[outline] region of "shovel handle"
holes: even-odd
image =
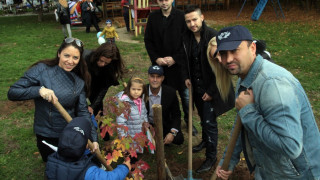
[[[188,171],[192,172],[192,126],[193,128],[192,119],[193,112],[192,105],[193,98],[192,95],[192,88],[191,86],[188,88],[189,92],[189,104],[188,121]]]
[[[237,117],[237,120],[234,128],[232,134],[231,138],[227,147],[227,149],[223,163],[221,167],[221,169],[222,169],[226,171],[228,170],[229,165],[234,149],[239,135],[242,128],[242,125],[241,120],[239,114]],[[215,180],[217,179],[216,170],[215,170],[213,175],[212,175],[210,180]]]
[[[72,118],[68,113],[58,101],[57,101],[54,103],[53,104],[64,118],[69,124],[72,120]],[[107,169],[107,170],[111,171],[114,169],[109,165],[107,165],[107,161],[102,157],[99,147],[95,152],[96,156],[99,160]],[[88,145],[90,149],[94,149],[94,146],[92,142],[88,139]]]
[[[166,172],[169,177],[169,180],[174,180],[174,178],[165,160],[164,165],[165,163],[165,168]],[[154,137],[152,135],[151,131],[149,130],[151,129],[147,129],[148,133],[150,133],[151,135],[151,140],[154,146],[156,147],[156,145]]]

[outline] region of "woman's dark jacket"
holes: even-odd
[[[55,108],[53,104],[43,99],[39,93],[41,86],[53,90],[60,103],[72,118],[77,117],[86,117],[92,126],[92,140],[97,143],[97,133],[95,127],[93,126],[87,106],[86,97],[84,89],[84,81],[78,77],[75,73],[65,71],[57,65],[51,67],[41,63],[40,63],[30,69],[15,83],[11,86],[8,92],[8,100],[17,101],[34,99],[35,104],[34,127],[35,133],[42,136],[52,138],[59,138],[59,135],[67,124],[66,120],[61,115],[57,109]]]
[[[68,6],[67,8],[63,7],[60,3],[57,3],[57,15],[58,13],[60,23],[64,25],[65,24],[71,24],[70,15],[70,11]]]
[[[224,102],[221,97],[218,89],[216,85],[216,81],[215,76],[209,64],[207,57],[207,50],[209,41],[218,33],[214,29],[207,27],[204,21],[203,22],[201,32],[201,41],[200,39],[201,46],[200,55],[201,67],[201,71],[206,93],[212,97],[212,101],[215,113],[218,116],[231,109],[234,107],[235,99],[233,86],[230,88],[233,89],[229,92],[228,101]],[[185,61],[183,69],[182,74],[184,80],[188,79],[192,80],[190,73],[190,67],[192,67],[192,43],[194,36],[192,31],[189,30],[184,33],[183,40],[183,46],[185,54]]]
[[[115,86],[119,85],[119,81],[118,83],[116,76],[115,78],[115,68],[112,63],[112,62],[108,65],[101,68],[97,66],[97,63],[91,63],[90,61],[93,55],[93,51],[89,50],[85,50],[83,54],[83,56],[87,62],[88,70],[91,76],[91,83],[89,101],[90,99],[92,110],[93,108],[94,112],[95,116],[98,112],[98,111],[102,109],[103,105],[103,99],[108,90],[110,86]]]

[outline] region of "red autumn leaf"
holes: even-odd
[[[107,165],[110,165],[113,159],[112,155],[110,154],[112,153],[108,153],[106,157],[105,157],[107,160]]]
[[[137,167],[143,171],[145,171],[149,169],[150,167],[145,161],[141,160],[140,159],[137,163],[136,161],[136,167]]]
[[[106,127],[100,128],[101,130],[100,134],[102,138],[104,138],[108,130],[108,126],[104,126]]]
[[[151,143],[149,140],[148,145],[150,149],[151,150],[155,150],[156,149],[152,142]]]
[[[140,146],[144,147],[145,146],[147,141],[148,141],[147,136],[142,132],[138,133],[137,132],[133,138],[133,140],[139,144]]]
[[[137,158],[137,154],[136,149],[130,148],[128,151],[131,157],[133,157]]]

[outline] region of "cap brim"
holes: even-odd
[[[232,41],[230,42],[224,42],[219,45],[217,51],[220,51],[233,50],[237,48],[238,48],[238,47],[241,43],[243,41]]]
[[[218,46],[218,47],[213,56],[214,57],[216,57],[217,53],[220,51],[234,50],[234,49],[238,48],[238,47],[241,43],[243,41],[232,41],[230,42],[226,42],[222,43],[219,45]]]

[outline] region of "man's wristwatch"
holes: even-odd
[[[175,137],[177,135],[177,131],[170,131],[171,134]]]

